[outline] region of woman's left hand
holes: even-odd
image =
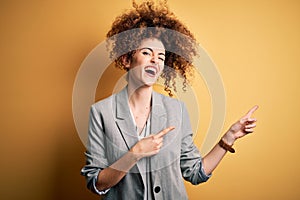
[[[252,118],[253,113],[258,109],[258,106],[256,105],[247,112],[247,114],[242,117],[242,118],[232,125],[223,137],[224,140],[227,144],[232,145],[236,139],[240,138],[248,134],[253,132],[255,127],[256,127],[256,121],[258,121],[254,118]]]

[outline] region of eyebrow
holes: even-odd
[[[151,51],[152,53],[153,51],[153,49],[149,47],[144,47],[139,50],[147,49]],[[165,56],[165,53],[160,52],[160,53],[157,54],[161,55]]]

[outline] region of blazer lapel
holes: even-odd
[[[173,116],[169,116],[170,114],[169,110],[172,105],[167,106],[163,99],[162,95],[155,92],[153,92],[152,99],[152,108],[151,129],[151,133],[156,134],[163,130],[171,125],[174,126],[178,126],[179,121],[173,120]],[[174,138],[174,131],[173,129],[173,133],[169,133],[164,136],[164,145],[161,149],[159,153],[151,157],[150,158],[150,162],[151,180],[153,185],[160,185],[161,176],[161,172],[162,168],[166,167],[165,163],[169,161],[165,161],[166,159],[170,159],[170,154],[169,149],[170,151],[170,145],[168,148],[164,148],[169,145],[171,141],[172,143],[172,138]],[[171,148],[179,148],[181,147],[175,145],[175,146]],[[175,107],[173,108],[176,109],[177,105],[173,103]],[[179,115],[180,117],[180,113],[178,113]],[[167,103],[171,103],[171,100],[170,102]]]
[[[151,124],[150,129],[151,127],[151,133],[156,134],[158,133],[167,127],[167,112],[161,95],[155,92],[153,92],[152,99],[152,109]],[[151,163],[151,171],[155,171],[155,170],[159,169],[161,159],[163,159],[162,155],[160,153],[150,157]]]
[[[127,87],[125,87],[120,93],[116,94],[116,124],[123,139],[127,146],[128,150],[134,145],[138,142],[138,137],[136,132],[136,128],[132,120],[131,114],[129,108],[130,110],[128,103],[128,98]],[[140,169],[143,169],[140,162],[137,162],[136,167],[137,168],[133,167],[131,170],[132,173],[140,173]],[[146,187],[146,183],[145,176],[140,175],[141,178],[143,182],[144,187]]]
[[[166,128],[166,120],[167,122],[166,110],[161,97],[159,93],[153,92],[152,97],[152,103],[151,120],[151,124],[150,129],[152,134],[156,134]]]
[[[133,123],[128,104],[128,102],[127,87],[125,87],[120,93],[116,94],[115,98],[116,106],[116,123],[120,133],[128,149],[129,150],[132,146],[138,142],[138,138],[136,133],[136,129],[134,123]]]

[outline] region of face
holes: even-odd
[[[160,40],[153,38],[145,39],[141,42],[139,47],[134,54],[131,60],[126,64],[129,69],[128,74],[128,84],[135,84],[135,87],[147,86],[151,86],[154,84],[161,73],[164,67],[165,55],[165,49],[163,44]]]

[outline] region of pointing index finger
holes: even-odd
[[[156,138],[158,138],[162,137],[168,133],[170,131],[176,128],[172,126],[170,127],[169,127],[163,130],[157,134],[156,133]]]
[[[255,106],[251,108],[248,112],[245,117],[248,118],[258,109],[258,105],[255,105]]]

